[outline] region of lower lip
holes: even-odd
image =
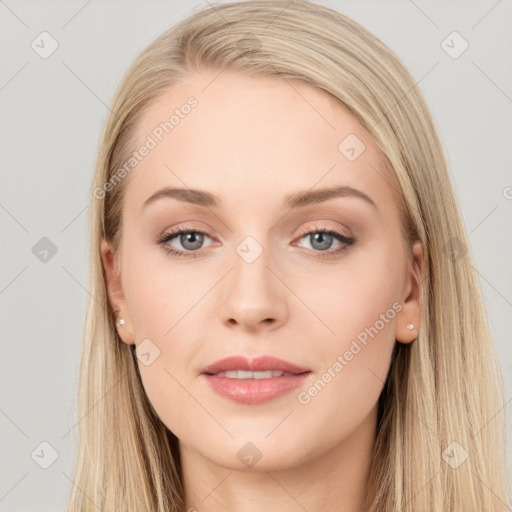
[[[311,373],[310,371],[304,373],[295,375],[261,379],[237,379],[203,374],[211,387],[220,395],[228,398],[240,403],[249,404],[260,404],[279,397],[288,393],[300,386]]]

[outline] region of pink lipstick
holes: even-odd
[[[232,356],[221,360],[203,369],[201,373],[215,392],[236,402],[248,404],[259,404],[279,397],[300,386],[311,372],[309,369],[300,367],[284,360],[269,356],[262,356],[252,359],[241,356]]]

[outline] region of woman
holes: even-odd
[[[90,211],[91,278],[80,378],[78,459],[69,509],[132,511],[302,510],[357,511],[502,511],[510,507],[505,473],[502,383],[465,234],[436,130],[422,95],[398,58],[377,38],[342,14],[303,0],[293,2],[256,0],[223,4],[196,13],[157,38],[132,64],[117,92],[105,127],[92,188]]]

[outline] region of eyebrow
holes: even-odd
[[[348,186],[336,186],[334,187],[325,188],[314,190],[309,190],[297,192],[285,197],[283,206],[292,209],[296,209],[323,202],[336,197],[355,197],[364,200],[378,210],[378,208],[374,201],[367,195],[361,191]],[[166,187],[159,190],[152,195],[144,202],[143,207],[144,208],[158,200],[164,198],[171,198],[208,208],[217,209],[221,207],[222,201],[212,193],[195,189],[189,189]]]

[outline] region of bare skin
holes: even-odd
[[[122,264],[116,272],[110,246],[103,240],[102,251],[111,303],[126,324],[117,328],[123,342],[132,345],[146,340],[161,352],[149,366],[138,362],[146,393],[164,424],[179,438],[187,507],[203,512],[234,510],[247,512],[316,510],[346,512],[364,511],[367,471],[376,432],[377,402],[386,377],[395,342],[410,343],[416,338],[420,317],[419,287],[422,259],[420,243],[407,247],[402,238],[394,179],[385,172],[380,151],[349,111],[315,88],[299,82],[288,83],[277,79],[248,77],[225,71],[218,76],[198,73],[170,90],[147,110],[138,129],[139,142],[192,95],[199,103],[138,165],[128,177],[123,214]],[[213,392],[200,370],[222,358],[240,354],[250,357],[272,355],[312,370],[303,386],[289,393],[259,405],[240,404]],[[352,194],[290,210],[282,204],[287,195],[310,190],[344,185],[365,193],[375,204]],[[175,198],[161,198],[143,208],[144,201],[165,186],[206,191],[219,197],[221,204],[218,209],[191,204]],[[179,235],[159,246],[155,238],[182,224],[186,230],[207,232],[202,244]],[[364,151],[352,162],[337,147],[351,133],[366,145]],[[349,244],[332,237],[321,240],[314,236],[319,228],[335,229],[356,242]],[[263,250],[250,264],[236,251],[248,236],[254,239],[248,251]],[[378,331],[357,349],[345,354],[371,325]],[[258,461],[250,466],[236,455],[245,446]],[[310,389],[327,371],[332,378],[316,393]],[[169,247],[187,252],[183,258],[168,252]],[[334,362],[344,360],[341,372]]]

